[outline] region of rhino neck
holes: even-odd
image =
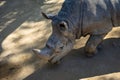
[[[63,21],[67,22],[67,23],[69,26],[69,31],[72,32],[73,36],[74,34],[73,38],[70,39],[75,39],[73,40],[78,39],[81,37],[81,29],[79,21],[75,22],[74,19],[65,17],[63,18],[59,16],[57,18],[61,19]]]
[[[75,31],[72,31],[75,33],[76,37],[76,39],[79,39],[80,38],[82,34],[81,35],[82,29],[82,18],[83,20],[82,15],[83,15],[82,12],[83,14],[82,10],[82,6],[83,0],[75,0],[77,1],[71,0],[65,0],[65,2],[64,2],[60,11],[58,14],[58,18],[59,17],[69,22],[67,23],[69,24],[71,29]]]

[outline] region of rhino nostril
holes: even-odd
[[[50,45],[46,44],[46,47],[49,48],[50,48]]]
[[[64,47],[65,46],[61,46],[60,49],[63,49]]]

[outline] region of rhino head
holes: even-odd
[[[59,17],[56,15],[54,16],[43,13],[41,14],[47,19],[48,19],[52,20],[51,25],[52,23],[52,33],[47,42],[45,47],[42,49],[33,49],[33,52],[36,54],[42,59],[48,60],[50,63],[55,63],[60,61],[58,60],[61,60],[64,56],[68,54],[68,52],[72,50],[75,40],[75,35],[72,25],[69,21],[65,20],[60,17]]]

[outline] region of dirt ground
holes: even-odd
[[[106,36],[104,40],[101,44],[101,48],[96,56],[92,58],[88,58],[84,56],[83,48],[84,48],[85,43],[89,36],[76,40],[76,43],[73,50],[65,57],[59,65],[51,65],[46,62],[41,60],[35,55],[33,53],[31,50],[34,48],[43,48],[48,38],[51,33],[51,25],[49,20],[45,20],[41,15],[41,11],[48,13],[50,13],[57,14],[57,13],[61,7],[61,5],[64,0],[0,0],[0,80],[120,80],[120,27],[113,28],[113,30]]]

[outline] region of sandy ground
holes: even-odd
[[[59,65],[53,65],[47,64],[47,62],[40,60],[37,56],[33,54],[31,50],[34,48],[42,48],[46,42],[48,38],[51,33],[51,26],[50,21],[46,20],[41,16],[40,12],[43,11],[47,13],[50,13],[57,14],[57,13],[61,7],[63,0],[0,0],[0,80],[81,80],[120,80],[120,31],[120,27],[115,28],[106,36],[104,40],[101,44],[102,47],[99,52],[95,57],[91,58],[85,58],[83,50],[85,43],[89,36],[83,38],[83,36],[80,40],[76,40],[76,43],[73,50],[65,57]]]

